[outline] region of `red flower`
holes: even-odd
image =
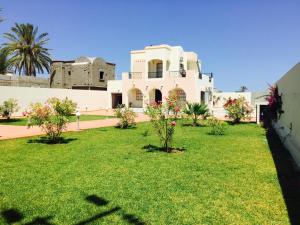
[[[176,122],[174,121],[173,121],[169,124],[172,126],[176,126]]]

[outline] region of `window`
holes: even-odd
[[[136,90],[136,100],[139,101],[143,100],[143,95],[141,91],[140,90]]]
[[[201,103],[204,104],[205,104],[205,92],[203,91],[199,92],[201,93]]]
[[[99,79],[100,81],[104,80],[104,71],[100,71],[99,74]]]
[[[71,71],[68,71],[68,75],[71,75]]]
[[[178,100],[181,101],[186,101],[186,95],[184,91],[182,90],[177,90],[176,93],[177,97],[178,95]]]

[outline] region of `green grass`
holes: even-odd
[[[159,140],[148,123],[141,123],[134,129],[122,130],[115,128],[102,128],[63,134],[70,143],[52,145],[32,142],[29,138],[1,141],[0,154],[0,209],[3,216],[11,208],[10,214],[22,213],[22,224],[29,222],[41,217],[55,224],[73,224],[90,221],[95,224],[149,224],[289,224],[287,211],[282,195],[275,168],[265,136],[265,130],[254,124],[245,124],[228,127],[227,134],[223,136],[208,135],[210,128],[204,127],[177,127],[175,133],[174,146],[187,148],[184,153],[166,153],[158,151],[149,152],[142,148],[148,144],[159,145]],[[0,216],[0,225],[6,221]],[[150,130],[149,135],[144,135],[146,130]]]
[[[0,125],[11,125],[22,126],[26,126],[27,124],[27,118],[23,117],[25,118],[12,118],[9,120],[4,119],[0,119]],[[80,121],[100,120],[108,118],[112,118],[112,116],[93,115],[81,115],[80,117]],[[74,122],[78,120],[77,119],[75,115],[70,118],[70,122]]]

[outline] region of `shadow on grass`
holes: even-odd
[[[288,150],[284,147],[272,126],[271,126],[269,120],[264,122],[266,130],[266,136],[268,143],[273,159],[277,171],[277,175],[281,188],[282,192],[288,212],[289,218],[292,225],[300,224],[300,173],[296,166],[294,161]]]
[[[149,144],[142,147],[143,150],[146,150],[146,152],[155,152],[159,151],[157,152],[173,153],[181,153],[185,151],[186,149],[184,147],[180,148],[170,148],[169,151],[166,151],[165,148]]]
[[[108,216],[120,210],[121,208],[117,206],[118,207],[115,207],[109,210],[102,212],[91,217],[87,219],[77,223],[74,224],[76,225],[83,225],[88,224],[92,222],[102,218],[106,216]]]
[[[120,211],[119,216],[120,214],[121,218],[129,224],[138,225],[145,225],[146,223],[141,220],[136,216],[132,214],[129,214],[119,206],[117,206],[109,210],[102,212],[91,217],[87,219],[80,222],[76,223],[76,225],[83,225],[88,224],[95,221],[100,219],[106,216],[108,216],[119,211]],[[99,207],[100,206],[105,206],[109,204],[109,201],[102,197],[100,197],[94,194],[84,197],[86,201],[95,205]]]
[[[11,208],[9,209],[3,210],[1,213],[2,216],[8,224],[16,223],[22,221],[24,217],[23,214],[16,209]]]
[[[238,126],[239,125],[252,124],[256,124],[256,122],[254,121],[240,121],[239,123],[235,123],[232,121],[224,121],[228,123],[228,125]]]
[[[117,125],[113,127],[117,128],[115,129],[126,130],[137,129],[137,127],[135,126],[130,126],[125,128],[121,128],[120,125]]]
[[[145,225],[146,223],[142,221],[134,215],[132,214],[126,214],[126,213],[122,215],[123,220],[125,220],[128,224],[139,225]]]
[[[49,139],[46,137],[42,137],[35,139],[31,139],[26,142],[29,143],[34,143],[47,144],[51,145],[52,144],[67,144],[73,141],[78,140],[77,138],[66,138],[62,137],[58,139],[55,141],[53,141]]]
[[[81,221],[74,223],[76,225],[83,225],[92,223],[96,223],[96,221],[101,219],[112,214],[119,212],[118,214],[122,220],[129,224],[138,225],[143,225],[147,224],[133,214],[128,213],[119,206],[116,206],[112,208],[99,213]],[[19,210],[12,208],[1,211],[1,215],[4,219],[7,224],[13,224],[18,223],[28,225],[50,225],[54,224],[49,221],[54,218],[50,216],[41,217],[39,216],[32,218],[31,222],[25,223],[23,221],[26,217]],[[94,194],[85,196],[85,201],[86,201],[98,207],[106,207],[109,203],[109,201],[102,197],[101,197]]]
[[[23,121],[23,119],[16,118],[13,118],[9,119],[0,119],[0,124],[3,123],[8,124],[6,123],[11,123]]]
[[[2,211],[1,214],[7,224],[12,224],[22,222],[22,221],[24,218],[24,216],[19,210],[11,208],[12,209],[7,209]],[[25,223],[23,224],[28,225],[52,225],[49,220],[50,220],[54,217],[50,216],[45,216],[47,217],[35,217],[31,222]]]
[[[105,199],[101,197],[99,197],[96,195],[90,195],[88,196],[84,199],[90,203],[95,204],[97,206],[103,206],[108,204],[110,202]]]

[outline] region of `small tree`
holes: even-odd
[[[199,117],[202,115],[203,116],[208,113],[208,110],[207,105],[198,103],[187,103],[186,106],[185,110],[184,108],[184,113],[185,113],[192,118],[193,124],[193,126],[197,126]]]
[[[250,119],[251,114],[253,110],[252,109],[249,105],[244,97],[240,97],[236,99],[231,99],[230,97],[224,105],[224,108],[227,112],[229,118],[233,119],[233,124],[240,123],[240,121],[243,119]]]
[[[170,98],[166,98],[166,102],[162,103],[157,103],[155,102],[150,105],[147,106],[146,114],[150,117],[152,125],[160,139],[161,145],[162,143],[163,150],[167,152],[171,152],[172,148],[171,149],[176,123],[175,118],[180,109],[177,104],[176,98],[172,96],[168,97]]]
[[[62,133],[66,128],[67,124],[70,120],[70,118],[75,111],[76,107],[76,103],[75,103],[67,98],[63,100],[54,97],[47,100],[45,104],[37,103],[30,105],[30,111],[27,113],[28,117],[28,123],[29,127],[33,125],[37,125],[47,134],[49,141],[54,142],[54,143],[59,141]]]
[[[113,112],[115,112],[115,116],[120,119],[118,126],[123,129],[129,128],[130,127],[135,126],[136,123],[135,122],[136,113],[131,109],[127,107],[119,107]]]
[[[11,117],[12,113],[14,113],[18,111],[19,109],[18,104],[16,99],[11,98],[9,99],[5,101],[4,101],[2,105],[0,105],[0,110],[1,116],[7,119],[8,121]]]

